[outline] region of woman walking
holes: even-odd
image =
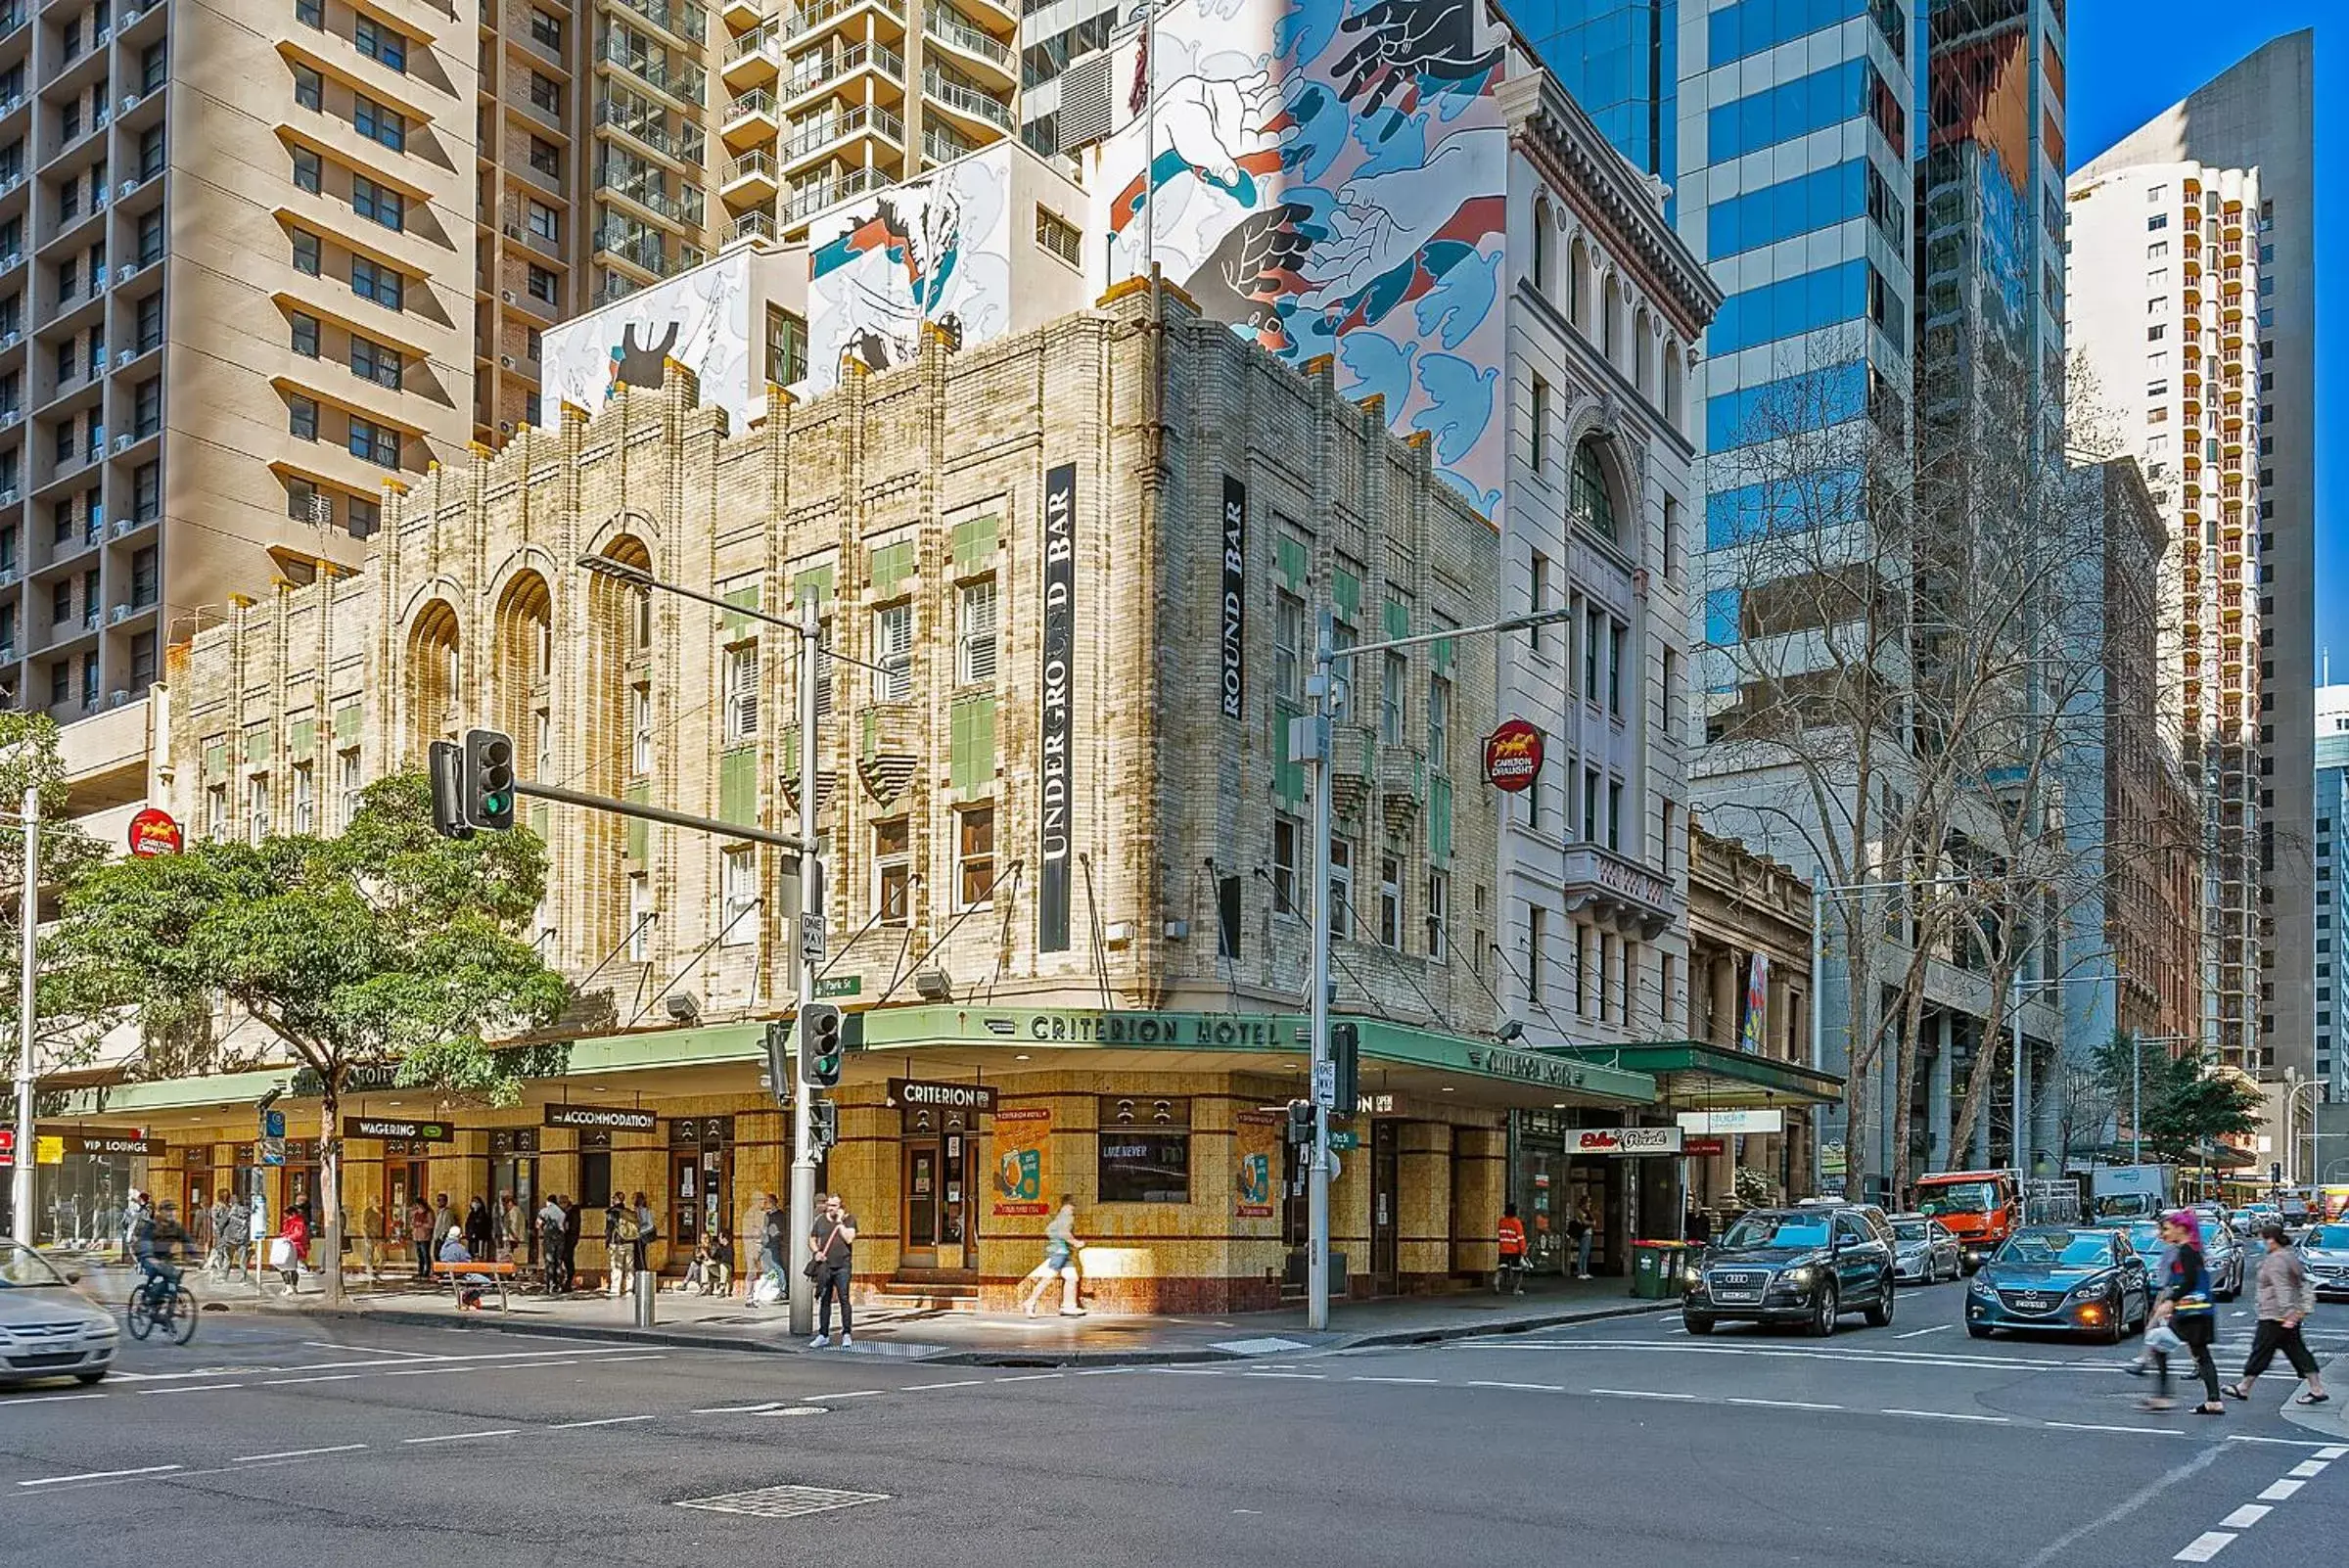
[[[462,1223],[463,1236],[469,1255],[468,1261],[485,1261],[494,1258],[495,1220],[484,1201],[478,1196],[470,1199]]]
[[[308,1265],[310,1231],[304,1205],[295,1204],[288,1207],[273,1252],[273,1261],[286,1292],[289,1296],[298,1292],[299,1271]]]
[[[1063,1301],[1059,1314],[1066,1316],[1086,1315],[1078,1299],[1080,1272],[1076,1258],[1084,1246],[1074,1234],[1076,1207],[1073,1195],[1064,1195],[1054,1219],[1047,1223],[1044,1259],[1024,1282],[1028,1287],[1021,1304],[1026,1315],[1036,1315],[1041,1296],[1055,1275],[1063,1281]]]
[[[2193,1408],[2196,1414],[2224,1414],[2218,1374],[2210,1352],[2216,1326],[2210,1277],[2200,1244],[2199,1222],[2192,1210],[2178,1210],[2164,1217],[2159,1234],[2172,1250],[2164,1284],[2154,1311],[2154,1325],[2166,1328],[2190,1352],[2207,1398]],[[2170,1350],[2156,1346],[2153,1353],[2157,1394],[2140,1407],[2149,1410],[2165,1410],[2175,1407],[2170,1395]]]
[[[2258,1322],[2254,1342],[2237,1382],[2225,1388],[2226,1395],[2248,1402],[2253,1382],[2267,1369],[2278,1350],[2282,1350],[2297,1376],[2305,1380],[2308,1388],[2292,1402],[2303,1407],[2326,1403],[2329,1398],[2323,1385],[2318,1363],[2304,1342],[2299,1324],[2316,1309],[2315,1285],[2280,1222],[2269,1222],[2261,1231],[2267,1250],[2258,1267],[2256,1293]]]
[[[411,1202],[408,1214],[408,1236],[413,1255],[415,1277],[420,1285],[429,1284],[432,1277],[432,1251],[435,1221],[433,1212],[420,1198]]]

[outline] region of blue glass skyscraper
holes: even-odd
[[[1678,169],[1679,19],[1683,0],[1528,0],[1504,6],[1540,58],[1605,134],[1641,171],[1674,181]]]

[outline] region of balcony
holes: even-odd
[[[787,230],[824,209],[864,192],[889,183],[889,176],[875,170],[861,168],[807,180],[794,186],[782,203],[778,214],[778,223]]]
[[[682,197],[668,195],[647,180],[630,179],[608,183],[597,188],[597,196],[623,201],[666,222],[696,231],[704,226],[706,208],[702,191],[697,187]]]
[[[687,108],[699,108],[704,104],[707,84],[706,74],[698,68],[671,64],[665,56],[632,50],[619,33],[608,34],[595,57],[599,62],[627,73],[633,80]]]
[[[658,280],[673,276],[700,264],[707,258],[698,247],[679,243],[673,255],[665,251],[659,233],[632,228],[622,221],[607,218],[594,231],[593,244],[599,256],[619,261]]]
[[[829,113],[795,126],[792,136],[782,145],[781,156],[786,172],[803,172],[803,165],[821,158],[843,140],[869,133],[901,150],[904,143],[904,128],[900,116],[887,110],[866,106],[859,106],[843,112]]]
[[[738,214],[728,227],[727,240],[729,244],[747,240],[774,241],[778,238],[775,222],[771,214],[763,210],[753,210]]]
[[[732,40],[728,46],[721,71],[722,80],[730,90],[740,92],[774,81],[780,72],[781,52],[780,27],[770,21]]]
[[[998,79],[998,85],[1007,90],[1017,84],[1017,64],[1010,46],[983,31],[950,8],[943,6],[925,13],[924,32],[932,40],[975,63],[989,75]]]
[[[704,137],[697,127],[687,126],[674,131],[668,128],[666,113],[656,109],[633,111],[607,98],[598,103],[596,124],[619,132],[670,162],[697,169],[705,166]]]
[[[948,162],[977,149],[976,144],[943,127],[925,126],[923,140],[923,155],[932,165]]]
[[[707,13],[695,0],[679,0],[675,5],[664,0],[613,0],[620,6],[686,47],[698,47],[705,39]]]
[[[1589,844],[1572,846],[1565,853],[1562,880],[1563,902],[1568,915],[1586,914],[1600,927],[1652,941],[1673,925],[1680,906],[1671,880],[1626,857]]]
[[[721,138],[730,150],[738,151],[770,143],[779,131],[781,122],[774,94],[762,87],[735,96],[727,108],[721,127]]]
[[[778,0],[721,0],[719,14],[726,26],[738,32],[758,25],[773,18]]]
[[[926,102],[964,119],[998,132],[1007,133],[1012,129],[1011,112],[1005,104],[973,87],[952,81],[936,69],[925,69],[922,85]]]
[[[724,167],[720,187],[720,198],[730,204],[743,205],[762,203],[772,198],[779,190],[775,160],[764,151],[756,151],[731,159]]]
[[[781,38],[786,43],[795,43],[818,36],[856,14],[869,8],[898,24],[900,31],[903,25],[903,12],[898,0],[817,0],[812,4],[803,5],[782,21]]]
[[[860,44],[842,50],[814,54],[798,61],[789,76],[781,82],[778,91],[787,110],[812,93],[835,88],[856,73],[869,70],[900,90],[905,79],[904,60],[898,52],[882,44]]]

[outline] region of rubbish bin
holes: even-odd
[[[1631,1295],[1641,1299],[1662,1300],[1674,1299],[1685,1292],[1690,1251],[1682,1242],[1637,1240],[1633,1242],[1634,1266]]]

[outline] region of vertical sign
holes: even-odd
[[[1074,520],[1076,466],[1063,464],[1046,471],[1042,522],[1042,634],[1040,678],[1039,859],[1037,951],[1066,952],[1070,945],[1073,776],[1071,757],[1075,625]]]
[[[1243,481],[1227,474],[1223,481],[1221,635],[1221,713],[1226,719],[1239,721],[1243,714],[1245,608],[1246,490]]]
[[[1758,951],[1751,955],[1740,1039],[1742,1052],[1761,1055],[1765,1039],[1769,964],[1767,955]]]
[[[991,1130],[996,1159],[992,1212],[995,1217],[1043,1216],[1051,1211],[1045,1194],[1049,1183],[1049,1145],[1052,1116],[1049,1107],[1018,1107],[999,1109],[993,1115]]]
[[[1234,1215],[1238,1218],[1269,1218],[1274,1212],[1275,1187],[1282,1162],[1283,1117],[1280,1113],[1250,1110],[1238,1113],[1235,1119],[1235,1153]]]

